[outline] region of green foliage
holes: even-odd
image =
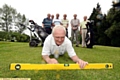
[[[119,37],[120,33],[120,21],[119,23],[120,19],[120,10],[116,10],[113,8],[111,8],[108,14],[107,18],[108,24],[109,22],[109,27],[105,32],[105,33],[111,40],[111,45],[114,46],[120,46],[120,42],[119,44],[120,40],[120,35]]]
[[[101,23],[101,24],[102,25],[97,27],[98,31],[99,32],[97,32],[99,36],[98,39],[98,44],[103,45],[111,45],[110,39],[111,40],[105,33],[106,29],[110,28],[109,27],[108,23],[106,19],[106,15],[104,15],[104,17]]]
[[[30,38],[29,36],[25,34],[21,34],[17,32],[8,32],[10,33],[6,32],[0,32],[0,41],[4,41],[5,40],[6,41],[7,40],[11,41],[9,40],[16,40],[18,42],[28,42]]]
[[[21,15],[20,13],[17,14],[17,18],[16,18],[15,26],[17,26],[20,29],[18,31],[19,33],[22,33],[26,29],[26,26],[28,25],[28,22],[26,18],[25,15]],[[24,24],[24,25],[20,25],[20,24]],[[24,26],[25,25],[25,26]]]
[[[0,41],[4,41],[6,38],[7,33],[5,32],[1,32],[0,30]]]
[[[79,33],[78,38],[79,41],[81,42],[79,42],[81,45],[82,41],[82,37]]]
[[[119,44],[120,40],[120,36],[119,38],[120,32],[120,21],[119,23],[120,19],[120,10],[115,10],[114,6],[113,8],[111,8],[107,14],[107,16],[105,13],[102,20],[101,21],[95,17],[99,14],[98,11],[94,7],[93,12],[91,15],[89,19],[92,20],[90,19],[94,20],[95,24],[94,22],[95,25],[93,27],[95,42],[95,44],[105,45],[108,46],[108,45],[115,46],[120,46],[120,42]],[[97,26],[96,24],[98,24],[99,23],[101,24]]]
[[[110,26],[112,24],[114,19],[113,20],[115,12],[114,8],[111,8],[108,13],[106,17],[108,23],[110,23]]]
[[[0,24],[0,28],[1,26],[3,30],[4,28],[4,31],[8,32],[11,30],[9,29],[15,26],[19,28],[18,32],[19,31],[21,33],[27,28],[24,26],[20,26],[19,23],[23,24],[27,26],[28,24],[28,20],[27,20],[25,15],[21,15],[20,13],[17,13],[16,9],[12,8],[14,7],[9,6],[6,4],[5,3],[1,9],[0,7],[0,20],[2,20],[2,24]],[[1,23],[1,22],[0,21],[0,23]]]
[[[120,35],[119,37],[120,33],[120,22],[118,23],[114,22],[112,26],[105,31],[105,32],[107,35],[111,40],[111,45],[116,46],[120,46],[120,42],[119,44],[120,40]]]
[[[28,42],[29,40],[29,39],[28,35],[22,34],[15,32],[16,33],[12,33],[11,36],[13,39],[15,37],[18,42]]]
[[[99,37],[104,34],[100,34],[105,31],[101,30],[102,20],[100,19],[104,18],[103,14],[101,14],[101,8],[99,4],[99,2],[96,7],[97,8],[93,8],[93,11],[89,19],[90,20],[94,20],[93,33],[94,31],[94,44],[98,44],[103,44],[103,42],[101,43],[101,39],[102,41],[103,39]],[[97,17],[100,16],[99,18]]]
[[[1,27],[4,27],[4,29],[7,33],[9,30],[9,26],[11,26],[12,22],[12,17],[16,14],[16,10],[10,6],[9,6],[6,4],[2,6],[4,7],[0,8],[1,10],[0,16],[1,15],[2,15],[1,19],[3,20],[4,25]]]

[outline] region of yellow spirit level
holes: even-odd
[[[22,63],[13,63],[11,64],[10,65],[10,70],[70,70],[81,69],[79,65],[80,64],[32,64],[26,63],[28,64]],[[83,68],[84,69],[112,69],[113,68],[113,64],[111,63],[90,63]]]

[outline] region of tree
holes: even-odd
[[[119,44],[120,40],[120,35],[119,37],[120,33],[120,21],[119,23],[120,19],[120,10],[116,11],[113,9],[115,8],[111,8],[107,16],[107,19],[108,23],[110,26],[105,32],[105,33],[111,40],[111,45],[114,46],[120,46],[120,42]]]
[[[108,15],[104,14],[104,15],[101,13],[100,12],[101,9],[99,4],[97,4],[97,7],[93,9],[93,11],[89,19],[92,20],[94,20],[95,24],[94,22],[95,25],[93,27],[95,42],[95,44],[105,45],[114,46],[120,46],[120,35],[119,37],[120,33],[120,9],[119,5],[118,8],[115,8],[113,5],[113,8],[110,8],[108,13],[106,14]]]
[[[100,36],[99,32],[100,32],[99,28],[101,25],[102,20],[103,18],[103,14],[101,12],[101,8],[98,2],[96,8],[93,8],[93,11],[90,17],[89,16],[89,20],[94,20],[94,24],[93,28],[94,34],[94,42],[95,44],[99,44],[98,40]]]
[[[99,36],[98,41],[99,44],[104,45],[110,45],[111,41],[111,40],[105,33],[105,32],[110,26],[106,19],[106,14],[104,14],[103,19],[101,22],[101,24],[98,28],[99,31],[98,32]]]
[[[12,7],[7,5],[6,3],[4,6],[3,4],[3,8],[0,8],[0,13],[1,11],[0,15],[1,13],[1,18],[3,22],[2,25],[3,30],[7,32],[9,31],[9,29],[11,26],[13,20],[12,20],[14,15],[16,15],[17,14],[16,9],[12,8]]]
[[[12,8],[12,7],[7,5],[8,4],[3,5],[2,9],[1,7],[0,9],[0,14],[1,24],[0,24],[3,30],[7,32],[9,32],[11,28],[16,27],[18,28],[18,32],[21,33],[27,28],[24,26],[20,26],[19,23],[23,24],[27,26],[28,24],[28,20],[25,15],[21,15],[20,13],[17,13],[16,9]]]
[[[20,15],[22,14],[18,13],[15,19],[15,26],[17,26],[19,30],[17,31],[20,33],[22,33],[26,28],[27,25],[28,25],[28,21],[25,16],[26,15]],[[22,25],[20,24],[25,24],[23,25]],[[25,25],[26,25],[25,27],[24,25]]]

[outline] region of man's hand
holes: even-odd
[[[51,58],[47,55],[43,55],[42,58],[49,64],[58,64],[58,62],[55,58]]]
[[[51,64],[58,64],[58,61],[56,59],[52,58],[53,59],[48,59],[50,60],[46,63]]]
[[[89,63],[80,59],[77,60],[79,61],[75,62],[80,65],[80,68],[83,68]]]
[[[79,28],[77,27],[72,27],[73,30],[77,30]]]

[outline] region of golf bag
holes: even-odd
[[[29,20],[30,24],[31,23],[30,27],[31,28],[27,27],[30,31],[31,32],[29,46],[32,47],[37,47],[40,42],[41,42],[41,46],[43,46],[45,40],[48,35],[45,30],[45,29],[41,27],[43,26],[36,25],[38,24],[33,21],[33,20]],[[33,27],[33,31],[32,29]],[[34,37],[33,38],[33,36],[34,36]]]
[[[93,40],[93,27],[94,21],[91,21],[86,24],[87,28],[87,32],[85,40],[86,44],[86,47],[89,48],[93,48],[94,41]]]

